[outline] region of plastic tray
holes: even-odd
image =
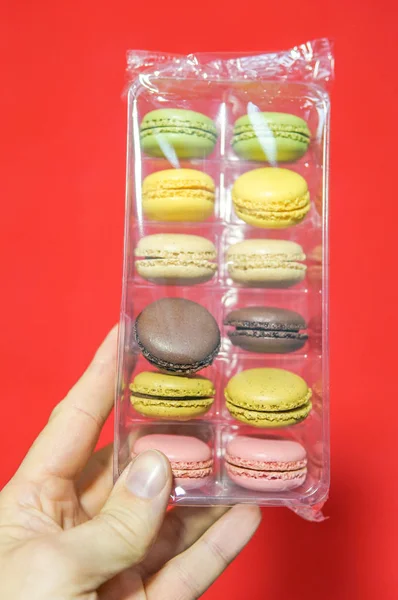
[[[137,437],[147,433],[170,432],[198,437],[208,443],[213,451],[214,471],[211,482],[202,489],[191,490],[175,489],[171,502],[183,505],[232,505],[236,503],[254,503],[264,506],[287,506],[309,520],[322,520],[321,508],[328,495],[329,483],[328,287],[328,155],[330,103],[328,90],[333,68],[331,49],[328,40],[318,40],[285,52],[242,56],[222,55],[177,56],[133,51],[128,54],[129,85],[127,89],[128,111],[125,239],[115,423],[115,478],[119,475],[131,458],[132,445]],[[140,353],[133,341],[133,322],[144,307],[155,300],[168,296],[182,297],[202,303],[218,321],[222,337],[221,349],[213,364],[199,373],[212,380],[216,388],[215,403],[205,416],[184,423],[152,420],[137,413],[131,405],[129,385],[133,377],[142,370],[154,370]],[[260,110],[295,114],[306,119],[312,134],[312,141],[306,154],[299,161],[278,165],[300,173],[308,182],[312,207],[302,223],[285,229],[262,229],[248,225],[235,215],[231,198],[231,187],[238,176],[251,169],[269,165],[242,160],[234,153],[231,143],[233,125],[236,119],[247,112],[249,104]],[[225,407],[224,389],[229,378],[243,369],[266,366],[287,369],[301,375],[316,392],[313,410],[306,420],[294,426],[276,430],[254,428],[234,420]],[[308,457],[308,474],[304,485],[288,493],[252,492],[232,483],[225,471],[224,456],[226,443],[237,434],[295,439],[305,446]],[[147,282],[138,275],[135,268],[134,249],[139,239],[150,234],[164,232],[197,234],[212,240],[217,249],[218,271],[210,282],[192,286],[164,286]],[[214,216],[203,223],[173,223],[146,221],[141,208],[141,187],[143,179],[150,173],[178,166],[193,168],[206,172],[214,179],[217,189]],[[307,257],[307,275],[303,282],[289,289],[246,288],[233,283],[228,274],[225,258],[226,249],[234,242],[251,238],[288,239],[300,243]],[[140,149],[139,126],[146,113],[156,108],[188,108],[207,115],[215,121],[219,135],[214,152],[205,159],[172,161],[146,156]],[[237,306],[267,305],[296,310],[307,320],[309,339],[303,349],[290,354],[266,355],[249,353],[231,345],[223,323],[226,313]]]

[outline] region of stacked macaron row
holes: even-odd
[[[138,347],[149,365],[158,369],[142,371],[133,377],[130,387],[132,405],[139,414],[160,421],[180,422],[203,417],[212,407],[216,391],[212,380],[197,374],[200,370],[211,365],[216,358],[220,348],[220,331],[215,319],[205,307],[190,300],[172,297],[159,299],[147,305],[135,319],[134,334]],[[233,419],[256,428],[273,429],[295,425],[307,417],[311,409],[311,391],[304,379],[287,370],[262,367],[241,371],[229,380],[224,390],[225,408]],[[273,308],[251,307],[230,312],[227,324],[233,328],[229,334],[234,343],[250,351],[268,353],[291,352],[305,343],[306,335],[299,332],[306,325],[296,313]],[[165,453],[170,459],[176,480],[176,486],[187,490],[204,486],[211,480],[213,464],[212,452],[205,442],[194,437],[162,433],[141,437],[134,446],[133,452],[138,453],[144,448],[155,447]],[[299,468],[296,461],[263,460],[258,467],[236,463],[236,453],[228,456],[228,447],[224,448],[226,470],[232,481],[251,490],[266,491],[286,491],[301,484],[305,475],[305,451],[297,442],[291,443],[301,457]],[[270,451],[272,457],[285,447],[280,440],[269,441],[265,438],[252,437],[254,466],[259,456]],[[246,453],[242,460],[249,460]]]
[[[210,118],[200,113],[183,109],[163,109],[150,112],[143,119],[140,129],[141,151],[149,157],[164,158],[174,167],[153,172],[144,178],[140,200],[143,218],[156,223],[159,232],[141,237],[134,250],[136,272],[145,281],[154,286],[191,286],[205,284],[216,293],[219,289],[217,272],[221,259],[226,266],[228,285],[251,288],[270,288],[282,290],[303,282],[306,271],[304,250],[299,244],[288,239],[249,238],[231,245],[218,255],[216,241],[181,231],[181,222],[199,223],[214,219],[217,201],[216,184],[210,175],[196,168],[181,167],[179,162],[205,158],[215,150],[218,137],[217,126]],[[220,324],[203,305],[188,299],[184,297],[165,297],[148,304],[134,320],[134,336],[138,348],[148,363],[148,368],[134,376],[130,384],[131,402],[136,412],[147,418],[174,422],[206,418],[207,413],[219,423],[227,418],[264,431],[293,426],[305,420],[311,410],[311,390],[300,376],[287,370],[266,367],[240,370],[223,386],[223,410],[209,414],[217,391],[215,384],[199,373],[215,361],[221,347]],[[300,174],[276,164],[299,160],[307,151],[311,137],[306,121],[293,115],[269,112],[246,115],[236,121],[231,142],[232,149],[240,160],[266,162],[269,166],[249,170],[236,178],[230,193],[237,221],[260,229],[284,229],[302,223],[311,208],[307,182]],[[285,492],[304,484],[307,471],[306,451],[297,441],[251,435],[234,434],[223,440],[221,450],[225,473],[229,483],[256,492]],[[249,353],[264,357],[265,366],[267,355],[297,352],[305,346],[308,337],[306,320],[298,312],[265,304],[238,306],[224,316],[225,339],[229,340],[229,353]],[[213,455],[220,449],[196,437],[166,433],[138,437],[132,449],[133,455],[154,447],[168,455],[174,473],[176,486],[186,490],[202,488],[212,480],[214,466]],[[167,233],[159,228],[161,222],[167,223]],[[176,223],[176,233],[170,232],[170,223]]]
[[[301,486],[305,481],[307,474],[307,455],[303,446],[294,440],[276,439],[268,439],[251,436],[237,435],[228,440],[223,449],[225,470],[232,482],[238,486],[256,492],[271,492],[276,493],[287,492]],[[175,495],[183,495],[192,490],[203,488],[211,482],[213,473],[213,451],[209,445],[197,437],[164,433],[158,434],[143,435],[135,441],[132,450],[132,457],[144,451],[151,449],[159,450],[169,458],[174,477]]]
[[[274,166],[281,162],[293,162],[301,158],[307,151],[311,135],[306,122],[299,117],[285,113],[257,112],[238,118],[235,124],[231,144],[236,154],[242,159],[269,163],[271,167],[251,169],[237,178],[232,188],[232,199],[237,217],[250,225],[261,228],[281,229],[300,223],[310,210],[310,198],[307,182],[301,175],[289,169]],[[147,156],[164,158],[176,168],[155,171],[145,178],[142,187],[142,212],[149,221],[196,222],[205,221],[214,214],[216,185],[213,179],[201,170],[180,167],[180,160],[203,159],[213,152],[217,142],[218,134],[216,124],[204,114],[184,109],[160,109],[149,112],[142,121],[140,129],[141,150]]]

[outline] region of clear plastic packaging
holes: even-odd
[[[306,519],[318,521],[323,519],[321,510],[329,490],[328,259],[328,160],[330,104],[329,89],[333,74],[333,57],[330,41],[321,38],[286,51],[253,55],[205,54],[182,56],[132,50],[128,54],[128,104],[126,204],[123,283],[121,309],[115,423],[115,478],[119,475],[134,454],[137,440],[149,434],[169,434],[199,438],[210,448],[213,464],[202,486],[185,486],[181,478],[173,491],[171,503],[183,505],[232,505],[236,503],[253,503],[263,506],[286,506]],[[216,320],[221,333],[221,346],[212,364],[196,373],[211,380],[215,389],[215,399],[207,412],[186,421],[155,408],[148,417],[131,403],[132,384],[139,373],[158,370],[142,355],[143,347],[137,335],[136,319],[148,305],[163,298],[184,298],[204,306]],[[224,390],[233,376],[245,370],[257,368],[282,369],[301,376],[312,390],[312,409],[307,417],[285,427],[261,427],[236,419],[227,408]],[[258,168],[287,169],[303,176],[308,186],[310,202],[307,214],[288,226],[270,227],[247,222],[237,215],[238,204],[232,198],[232,187],[239,176]],[[305,448],[307,459],[306,479],[292,489],[252,489],[236,484],[228,471],[225,452],[229,442],[238,436],[294,440]],[[224,324],[231,311],[248,307],[276,307],[294,311],[306,320],[308,339],[290,352],[254,352],[231,342],[231,327]],[[300,245],[305,255],[305,277],[287,284],[246,282],[231,277],[231,256],[226,253],[233,244],[252,239],[292,241]],[[163,256],[137,251],[137,246],[146,247],[143,239],[155,234],[180,234],[200,236],[213,242],[217,258],[210,258],[212,273],[195,279],[189,271],[186,279],[180,274],[181,255],[173,255],[177,262],[162,280]],[[194,196],[168,191],[160,198],[152,190],[143,193],[142,183],[148,175],[168,169],[194,169],[210,176],[215,182],[214,210],[194,220],[166,220],[185,213],[191,216],[189,203]],[[302,140],[302,133],[288,137],[287,154],[284,145],[275,146],[273,135],[275,119],[282,119],[284,130],[290,132],[287,118],[271,116],[256,129],[256,115],[264,112],[301,117],[307,124],[311,135],[300,152],[290,139]],[[164,115],[170,109],[189,110],[211,119],[217,132],[191,121],[178,129],[178,142],[173,141],[175,123],[166,122]],[[186,158],[192,129],[196,129],[198,145],[211,143],[199,156]],[[166,112],[155,124],[148,116],[149,125],[141,124],[146,114],[159,109]],[[160,274],[151,277],[142,267],[142,259],[150,261],[149,267],[160,269]],[[261,141],[271,142],[271,151],[262,156]],[[194,267],[209,267],[192,254]],[[181,201],[182,205],[173,213],[169,202]],[[240,128],[236,121],[246,115],[250,120]],[[255,135],[255,147],[243,145]],[[155,210],[147,208],[155,194]],[[237,325],[237,335],[248,332]],[[137,398],[148,399],[141,389]]]

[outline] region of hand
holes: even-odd
[[[225,508],[176,508],[165,514],[172,484],[172,476],[168,460],[159,452],[149,451],[139,455],[124,472],[112,490],[112,447],[107,447],[93,454],[101,429],[111,410],[114,386],[117,330],[113,329],[100,347],[87,371],[53,412],[47,425],[30,450],[16,474],[0,494],[0,598],[10,600],[190,600],[199,597],[243,548],[255,531],[260,521],[260,510],[253,506],[236,506],[229,510]]]

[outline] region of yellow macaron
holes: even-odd
[[[207,219],[214,213],[215,193],[215,185],[213,179],[205,173],[194,169],[177,168],[158,171],[151,174],[144,179],[142,187],[142,210],[148,220],[165,221],[188,221],[199,222]]]
[[[240,176],[235,182],[232,189],[232,198],[236,214],[247,223],[254,226],[264,228],[285,228],[300,223],[304,218],[310,209],[310,197],[307,182],[301,175],[288,169],[271,167],[255,169],[247,172]]]

